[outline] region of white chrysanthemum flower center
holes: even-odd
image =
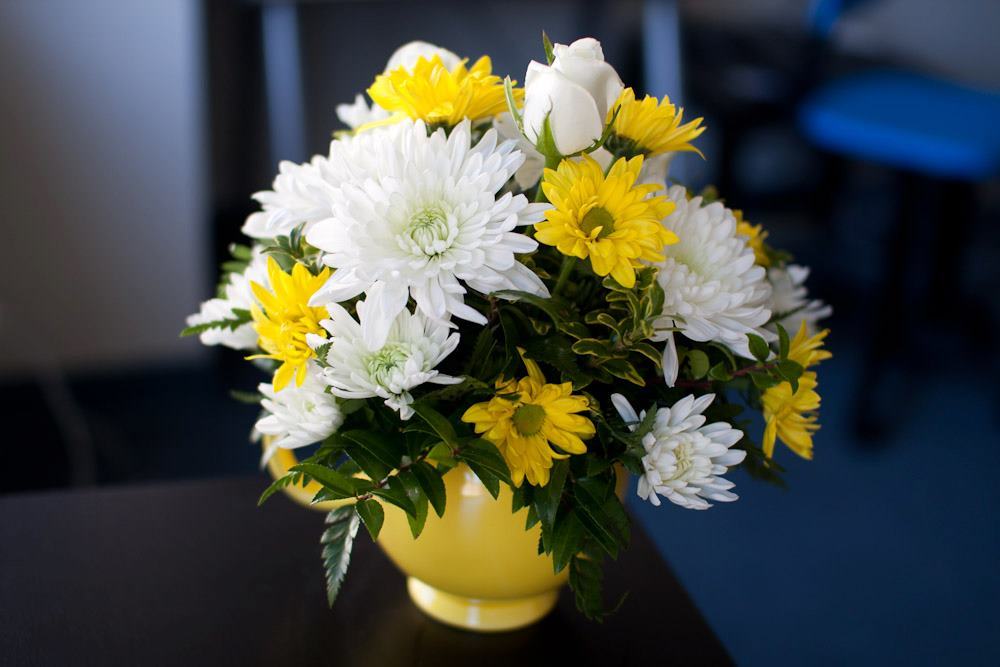
[[[362,336],[363,326],[373,307],[366,300],[357,304],[360,324],[340,304],[328,304],[330,319],[321,323],[330,334],[329,338],[311,337],[308,342],[315,348],[328,344],[322,379],[330,388],[331,393],[342,398],[358,398],[381,397],[386,405],[399,412],[401,419],[409,419],[413,414],[410,390],[424,383],[451,384],[462,380],[438,372],[435,367],[456,348],[460,335],[450,329],[448,323],[404,310],[393,320],[384,345],[370,347]]]
[[[402,231],[396,238],[400,249],[414,255],[423,255],[429,257],[435,257],[447,251],[453,244],[459,232],[459,228],[455,217],[445,213],[441,206],[429,206],[410,217],[408,223]]]
[[[340,183],[329,218],[314,225],[306,236],[309,243],[323,251],[323,262],[336,269],[328,284],[313,297],[313,303],[343,302],[365,292],[371,315],[363,326],[367,345],[381,348],[394,317],[405,309],[409,298],[413,298],[419,311],[431,319],[446,320],[452,316],[485,325],[485,316],[464,301],[469,288],[487,295],[502,290],[517,290],[547,297],[546,286],[536,274],[518,261],[516,255],[535,251],[538,243],[515,228],[541,221],[547,204],[530,204],[524,195],[499,194],[524,159],[512,140],[498,144],[496,130],[489,130],[473,145],[467,120],[446,133],[441,129],[429,135],[423,122],[407,121],[332,143],[328,163],[331,177]]]
[[[743,433],[724,422],[707,423],[703,412],[714,399],[714,394],[707,394],[700,397],[687,396],[670,408],[660,408],[656,411],[653,428],[642,437],[642,444],[646,454],[642,458],[644,473],[640,478],[637,491],[639,496],[655,505],[660,505],[659,495],[674,503],[690,509],[706,509],[712,506],[707,500],[730,502],[739,498],[729,490],[735,485],[722,477],[730,467],[742,462],[746,455],[744,451],[731,449],[742,437]],[[646,413],[637,415],[626,399],[618,393],[612,396],[612,402],[630,429],[634,431]]]

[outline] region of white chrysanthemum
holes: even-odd
[[[423,122],[404,121],[383,130],[362,133],[349,141],[332,143],[329,166],[343,180],[330,219],[319,222],[308,232],[307,242],[324,251],[324,262],[337,270],[313,298],[313,303],[340,302],[366,292],[369,315],[363,327],[368,347],[381,348],[391,324],[412,295],[420,311],[432,319],[445,320],[453,316],[485,325],[486,318],[463,301],[468,287],[486,294],[510,288],[548,297],[547,289],[538,276],[515,258],[516,254],[535,251],[537,242],[514,229],[541,221],[547,204],[530,204],[523,195],[497,194],[525,159],[512,141],[497,145],[497,132],[491,129],[472,147],[468,120],[453,128],[449,137],[441,128],[429,136]]]
[[[729,468],[743,462],[746,451],[730,449],[744,436],[742,432],[723,422],[707,423],[703,412],[715,398],[714,394],[707,394],[696,398],[692,394],[677,402],[673,407],[657,409],[651,431],[643,436],[642,443],[647,454],[641,458],[645,472],[638,480],[638,495],[656,506],[660,505],[659,495],[687,509],[709,509],[712,505],[707,501],[730,502],[737,500],[738,496],[730,491],[736,485],[722,477]],[[645,416],[645,412],[638,414],[621,394],[613,394],[612,401],[624,421],[634,430]]]
[[[828,317],[832,314],[832,307],[817,299],[810,300],[805,284],[810,272],[808,267],[797,265],[789,265],[785,267],[771,267],[766,274],[772,286],[771,311],[775,314],[776,320],[791,335],[798,331],[802,322],[806,321],[807,333],[811,336],[817,332],[817,322],[821,319]],[[767,328],[776,331],[776,328],[772,322]]]
[[[257,192],[252,197],[262,205],[262,210],[251,214],[247,219],[242,229],[243,233],[252,238],[266,239],[289,235],[297,226],[304,225],[306,230],[316,222],[331,215],[331,201],[337,182],[330,180],[326,167],[326,157],[317,154],[309,163],[298,164],[287,160],[281,162],[271,190]]]
[[[352,104],[341,104],[336,106],[336,116],[353,131],[367,124],[387,119],[390,115],[388,111],[373,103],[369,106],[363,95],[358,94]]]
[[[230,273],[224,290],[225,297],[214,298],[202,303],[199,312],[188,317],[187,324],[193,326],[216,321],[234,319],[234,310],[249,310],[256,301],[250,286],[251,281],[269,287],[266,266],[266,255],[262,254],[259,247],[255,247],[251,261],[243,273]],[[198,336],[204,345],[220,345],[239,350],[250,350],[256,348],[258,337],[249,321],[233,330],[228,328],[215,328],[203,332]]]
[[[264,397],[260,403],[267,414],[255,423],[256,430],[274,438],[263,455],[262,464],[269,459],[277,448],[292,449],[309,445],[323,440],[336,431],[343,423],[344,417],[335,397],[326,391],[326,386],[318,380],[319,368],[311,364],[305,380],[300,386],[293,383],[276,393],[271,383],[263,383],[257,388]]]
[[[367,345],[362,336],[362,329],[367,317],[371,315],[371,305],[360,301],[357,305],[360,324],[339,304],[329,304],[330,319],[321,323],[330,334],[330,338],[310,337],[310,344],[316,347],[329,343],[322,380],[330,386],[332,394],[345,398],[382,397],[386,405],[399,412],[401,419],[409,419],[413,414],[411,389],[424,383],[453,384],[462,380],[438,372],[435,367],[455,349],[459,342],[459,334],[451,331],[448,323],[404,310],[392,321],[385,343],[375,348]]]
[[[663,315],[654,323],[658,331],[657,339],[666,341],[663,363],[664,377],[671,387],[677,379],[678,364],[672,329],[677,329],[691,340],[703,342],[714,341],[724,344],[740,356],[750,358],[747,334],[754,333],[768,340],[775,340],[774,334],[762,328],[770,317],[771,288],[763,268],[754,263],[754,254],[744,238],[736,234],[736,221],[731,211],[718,202],[703,206],[701,197],[687,199],[684,187],[674,185],[667,193],[677,208],[662,222],[678,236],[679,242],[664,248],[665,260],[656,264],[659,269],[658,280],[665,293]]]

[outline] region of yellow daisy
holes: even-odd
[[[794,452],[805,459],[812,459],[813,445],[812,436],[820,427],[816,413],[820,406],[821,398],[817,391],[818,381],[816,371],[806,370],[799,379],[797,390],[793,391],[790,383],[785,382],[765,390],[761,398],[766,427],[763,436],[763,452],[772,458],[776,439],[779,439]],[[804,320],[799,330],[790,343],[788,357],[808,369],[833,355],[821,347],[830,330],[825,330],[809,338]]]
[[[663,248],[678,241],[677,236],[661,224],[661,220],[673,211],[675,204],[663,195],[651,196],[660,187],[654,184],[634,185],[644,162],[642,155],[629,159],[622,158],[616,161],[606,176],[598,163],[587,155],[580,160],[562,160],[557,170],[545,169],[542,185],[543,192],[554,207],[546,212],[546,220],[535,225],[535,238],[542,243],[555,246],[563,254],[584,259],[589,258],[595,272],[602,276],[610,275],[622,285],[631,288],[635,283],[635,269],[642,266],[641,261],[655,262],[663,260]]]
[[[285,273],[273,258],[269,256],[267,264],[268,276],[272,291],[255,282],[250,283],[253,291],[262,308],[255,303],[251,308],[255,331],[259,335],[258,345],[268,354],[254,355],[248,359],[267,358],[282,362],[273,379],[274,391],[280,391],[294,378],[298,387],[305,381],[308,360],[316,355],[306,342],[306,334],[316,334],[326,338],[326,332],[320,325],[320,321],[329,317],[326,307],[310,307],[309,301],[313,294],[326,282],[330,274],[330,269],[325,267],[319,275],[313,276],[304,264],[296,263],[291,274]]]
[[[463,58],[450,72],[436,54],[429,59],[421,57],[411,69],[400,67],[378,76],[367,92],[375,103],[393,114],[389,122],[407,118],[423,120],[430,125],[454,126],[466,118],[474,120],[495,116],[506,110],[507,106],[502,78],[492,74],[491,58],[483,55],[470,69],[466,67],[468,60]],[[519,101],[523,99],[523,89],[514,89],[514,96]]]
[[[753,225],[744,219],[741,210],[732,210],[737,222],[737,233],[748,238],[748,246],[753,250],[756,264],[765,268],[771,266],[771,261],[765,249],[765,241],[770,234],[763,229],[762,225]]]
[[[611,121],[615,108],[619,109],[613,124],[615,136],[611,139],[609,149],[616,153],[631,156],[640,154],[653,155],[678,151],[690,151],[703,155],[690,142],[702,134],[706,128],[701,125],[703,119],[699,118],[682,125],[683,111],[671,103],[666,95],[661,102],[649,95],[638,101],[632,88],[625,88],[609,111],[607,122]]]
[[[463,421],[474,425],[475,431],[497,446],[508,465],[515,485],[520,486],[526,477],[530,485],[544,486],[548,483],[553,460],[566,458],[571,454],[581,454],[587,452],[583,440],[595,435],[595,427],[589,418],[576,414],[590,408],[587,397],[572,394],[572,383],[548,384],[537,364],[521,355],[529,376],[516,380],[499,379],[496,384],[497,395],[491,400],[473,405],[462,416]]]

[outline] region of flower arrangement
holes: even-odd
[[[488,55],[473,62],[425,42],[401,46],[369,88],[370,107],[361,96],[336,111],[349,130],[336,133],[328,153],[303,164],[281,163],[272,190],[254,194],[260,206],[241,229],[251,243],[232,246],[217,297],[204,303],[183,334],[245,352],[269,377],[250,398],[263,410],[254,432],[264,435],[264,460],[277,450],[319,445],[264,492],[261,502],[283,487],[318,483],[315,501],[352,500],[330,513],[324,543],[331,605],[346,571],[351,542],[361,523],[377,540],[389,504],[405,512],[415,539],[432,511],[441,516],[448,506],[442,476],[454,466],[467,465],[495,498],[502,483],[513,491],[513,512],[526,510],[528,526],[541,525],[540,553],[551,555],[556,573],[567,568],[578,606],[590,617],[603,615],[599,565],[629,544],[629,519],[615,490],[617,468],[636,474],[642,500],[701,510],[738,499],[727,472],[739,464],[755,477],[780,483],[782,469],[774,459],[777,441],[809,460],[818,423],[817,364],[830,356],[816,322],[831,310],[806,294],[807,270],[770,245],[767,234],[709,192],[696,195],[668,179],[669,161],[703,133],[702,118],[683,122],[683,109],[625,87],[594,38],[554,46],[543,36],[546,63],[530,63],[523,88],[494,74]]]

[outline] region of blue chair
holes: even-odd
[[[917,73],[899,70],[880,69],[847,75],[822,84],[807,94],[799,107],[798,124],[806,139],[836,160],[848,159],[878,164],[896,170],[899,176],[898,209],[887,239],[883,242],[884,270],[880,293],[875,295],[875,330],[868,340],[862,385],[868,398],[884,382],[890,355],[906,354],[898,344],[915,309],[905,307],[908,295],[912,304],[933,304],[937,308],[961,308],[962,300],[959,294],[962,257],[975,214],[975,185],[1000,174],[1000,93],[974,89]],[[809,13],[810,28],[819,41],[826,39],[842,14],[867,0],[815,0]],[[921,225],[932,239],[933,266],[913,266],[914,239]],[[859,431],[872,435],[883,433],[887,421],[873,416],[870,408],[859,404]],[[906,295],[915,275],[931,272],[930,294]],[[918,196],[929,191],[938,192],[945,207],[932,211],[916,202]]]

